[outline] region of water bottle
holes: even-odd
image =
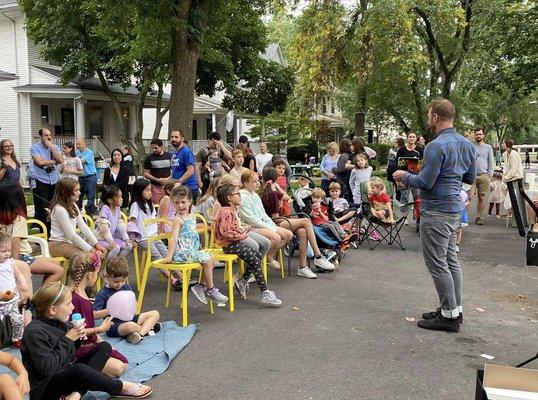
[[[71,322],[74,328],[80,325],[85,326],[85,320],[80,313],[73,313],[71,317]],[[84,336],[83,340],[86,340],[87,338],[88,337]]]

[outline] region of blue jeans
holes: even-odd
[[[79,209],[82,209],[82,205],[84,196],[86,195],[88,201],[85,207],[87,214],[92,215],[96,211],[95,200],[96,200],[97,184],[98,179],[96,174],[92,175],[79,177],[79,181],[81,193],[79,198],[78,205]]]

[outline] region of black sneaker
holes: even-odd
[[[422,314],[422,318],[425,320],[427,320],[435,318],[442,315],[441,313],[441,309],[440,307],[433,311],[425,313]],[[455,319],[461,324],[463,324],[463,313],[460,313],[458,317]]]
[[[450,319],[446,318],[441,315],[431,319],[424,319],[417,322],[417,326],[424,329],[440,331],[452,332],[456,333],[460,331],[460,326],[459,322],[455,319]]]
[[[162,327],[160,323],[158,322],[154,325],[153,330],[156,334],[157,333],[160,331],[161,331]]]

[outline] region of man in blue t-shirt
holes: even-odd
[[[171,134],[171,143],[175,150],[171,160],[171,173],[172,179],[177,180],[179,184],[188,187],[192,191],[193,203],[195,203],[198,195],[198,183],[195,174],[195,168],[196,162],[195,157],[191,149],[187,146],[184,143],[182,135],[180,131],[173,131]]]
[[[82,204],[84,195],[87,195],[87,203],[85,208],[88,215],[93,215],[97,210],[95,203],[96,200],[97,186],[98,181],[97,170],[93,151],[87,147],[86,140],[81,138],[76,141],[76,156],[80,158],[83,166],[83,175],[79,177],[79,181],[81,194],[78,202],[78,206],[82,211]]]

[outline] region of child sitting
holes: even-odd
[[[11,400],[22,400],[25,395],[29,392],[30,386],[28,378],[28,374],[21,362],[12,354],[0,351],[0,365],[8,368],[18,376],[14,379],[10,374],[0,374],[0,399]]]
[[[349,203],[342,197],[340,197],[341,193],[341,188],[340,184],[336,182],[332,182],[329,186],[329,200],[332,204],[335,220],[341,223],[344,223],[348,221],[352,218],[357,214],[357,207],[350,207]]]
[[[203,268],[203,276],[204,282],[192,286],[191,290],[202,303],[207,304],[207,299],[222,304],[228,302],[228,297],[220,293],[213,283],[213,270],[214,262],[210,254],[200,249],[201,245],[200,238],[196,230],[196,218],[191,214],[192,198],[191,190],[184,186],[173,188],[172,196],[177,214],[173,221],[172,233],[172,237],[169,242],[167,255],[162,262],[167,265],[172,262],[177,263],[188,263],[193,262],[202,264]]]
[[[386,194],[385,190],[385,186],[382,181],[378,180],[372,180],[369,185],[372,193],[369,198],[370,202],[372,206],[372,214],[383,222],[391,224],[395,223],[390,197]]]
[[[348,235],[337,221],[330,221],[329,214],[329,207],[324,203],[325,197],[325,192],[319,188],[315,188],[312,192],[312,200],[311,213],[313,225],[321,227],[331,232],[336,239],[340,242],[342,246],[347,246],[349,243],[358,239],[358,234]]]
[[[277,178],[275,182],[281,189],[283,194],[285,194],[287,198],[282,198],[282,206],[280,211],[280,215],[286,216],[291,214],[291,209],[290,205],[291,199],[287,195],[288,186],[288,181],[285,173],[286,171],[284,159],[280,158],[273,162],[273,167],[276,172]]]
[[[160,218],[168,219],[169,221],[173,221],[176,215],[176,209],[173,200],[172,192],[174,188],[180,186],[177,180],[169,179],[162,186],[164,194],[159,203],[158,216]],[[164,223],[160,223],[158,229],[158,233],[170,233],[171,229],[169,225]]]
[[[86,337],[77,350],[74,357],[75,362],[79,359],[83,358],[93,351],[98,343],[103,341],[98,335],[104,333],[110,329],[112,325],[112,321],[111,317],[105,318],[99,327],[95,327],[94,312],[92,308],[92,303],[86,294],[86,290],[93,288],[99,276],[99,270],[101,263],[100,259],[94,254],[90,255],[86,253],[77,255],[71,259],[69,265],[69,274],[71,281],[73,313],[79,313],[85,319],[85,331]],[[101,372],[106,375],[112,378],[120,376],[126,369],[128,365],[127,359],[120,353],[116,350],[112,350],[104,367]]]
[[[112,351],[111,345],[104,341],[95,345],[95,350],[73,364],[73,357],[82,340],[87,336],[83,324],[78,324],[69,329],[68,323],[71,312],[73,308],[71,291],[61,282],[44,284],[34,295],[30,305],[35,312],[36,316],[25,329],[21,350],[22,362],[28,373],[30,384],[30,399],[35,400],[41,400],[58,399],[64,397],[68,400],[79,400],[88,391],[100,391],[124,398],[144,398],[150,395],[152,388],[148,386],[110,378],[101,372],[107,361],[106,355]]]
[[[108,260],[105,273],[105,280],[106,284],[96,295],[93,307],[95,318],[102,318],[108,316],[107,303],[110,297],[119,291],[126,290],[132,290],[127,282],[128,276],[128,263],[126,258],[118,257]],[[106,333],[110,337],[126,337],[127,341],[132,344],[137,344],[152,330],[156,333],[161,330],[158,311],[153,310],[134,316],[133,320],[129,321],[124,321],[114,318],[113,323]]]
[[[111,185],[103,188],[101,196],[101,205],[99,213],[99,217],[96,222],[95,235],[100,244],[108,250],[107,259],[118,256],[125,257],[130,253],[135,243],[130,240],[127,232],[126,227],[121,218],[121,206],[123,202],[122,192],[118,187]]]
[[[25,280],[16,266],[17,262],[23,264],[25,262],[11,258],[11,238],[0,233],[0,317],[3,318],[9,317],[12,323],[13,331],[11,340],[13,348],[20,348],[24,329],[24,317],[19,311],[19,304],[25,301],[29,295]]]
[[[267,288],[267,284],[262,271],[262,256],[259,251],[254,250],[241,241],[247,237],[247,230],[241,225],[238,214],[237,208],[241,203],[239,188],[232,184],[226,184],[218,188],[217,193],[217,199],[221,207],[216,217],[215,228],[215,238],[218,245],[222,246],[224,253],[229,254],[236,254],[247,264],[242,278],[235,277],[235,287],[241,297],[246,299],[246,292],[248,288],[248,280],[253,273],[261,291],[261,302],[266,305],[271,306],[280,306],[283,302],[277,298],[275,293]]]

